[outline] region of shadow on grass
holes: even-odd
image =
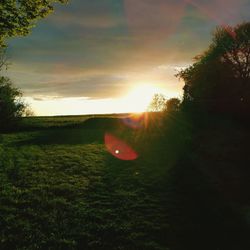
[[[12,173],[18,173],[14,177],[1,179],[9,184],[4,185],[7,203],[1,211],[7,214],[5,223],[9,226],[10,230],[2,224],[7,239],[5,245],[2,249],[15,249],[23,244],[23,250],[29,247],[45,249],[95,249],[168,250],[184,250],[188,249],[197,250],[249,250],[248,236],[249,232],[244,221],[221,194],[215,185],[202,171],[197,164],[195,154],[191,146],[192,140],[189,123],[184,119],[173,117],[167,123],[165,131],[154,129],[130,134],[113,120],[91,120],[82,127],[40,130],[20,139],[12,145],[70,145],[70,146],[50,148],[29,148],[30,152],[23,152],[19,155],[20,148],[13,149],[13,163],[7,173],[7,177]],[[105,132],[113,126],[119,136],[123,136],[138,150],[139,158],[134,161],[121,161],[108,154],[103,147],[103,139]],[[17,182],[31,185],[29,189],[22,189],[22,185]],[[21,218],[17,224],[13,214],[17,214]],[[6,207],[14,209],[17,205],[17,210],[6,210]],[[11,193],[12,203],[7,202]],[[20,232],[27,232],[20,238]],[[77,144],[90,144],[82,147]],[[27,215],[27,208],[32,208]],[[7,156],[6,163],[11,162]],[[151,135],[156,131],[157,136]],[[17,167],[21,169],[13,172]],[[17,186],[13,190],[13,184]],[[23,151],[27,150],[25,146]]]
[[[123,118],[107,117],[94,117],[92,118],[86,117],[83,119],[67,117],[63,118],[65,119],[53,118],[53,117],[48,119],[44,118],[36,119],[35,118],[28,120],[30,118],[27,118],[20,123],[19,126],[10,129],[9,132],[19,132],[32,131],[52,129],[73,129],[77,128],[96,129],[102,129],[122,127],[124,125],[122,121]]]
[[[75,124],[67,124],[59,126],[41,127],[35,127],[29,126],[21,128],[15,132],[26,133],[34,133],[30,136],[25,136],[18,141],[15,141],[10,144],[13,146],[32,145],[53,145],[60,144],[71,145],[80,144],[99,143],[103,143],[105,133],[111,130],[117,130],[122,131],[126,128],[121,119],[119,118],[91,118],[83,122]]]
[[[170,232],[169,230],[170,240],[170,249],[177,250],[189,249],[198,250],[202,249],[205,250],[215,249],[222,250],[231,250],[238,249],[245,250],[250,249],[249,235],[250,231],[245,220],[233,206],[224,198],[211,180],[200,171],[188,157],[183,158],[185,159],[179,161],[169,174],[168,178],[167,187],[170,191],[170,197],[165,205],[169,214]]]
[[[104,131],[102,130],[80,129],[81,128],[75,129],[68,129],[62,128],[60,129],[51,129],[39,131],[30,137],[16,142],[12,142],[12,146],[38,145],[73,145],[82,144],[99,143],[97,144],[103,143]]]

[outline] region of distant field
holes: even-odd
[[[168,117],[163,126],[158,116],[150,116],[150,126],[133,129],[118,121],[116,115],[94,117],[88,116],[62,117],[37,117],[24,119],[22,131],[13,133],[0,134],[0,249],[6,250],[13,249],[25,250],[42,249],[67,249],[147,250],[178,250],[245,249],[234,247],[239,245],[238,240],[244,237],[243,226],[238,223],[238,219],[224,203],[219,194],[211,186],[210,180],[191,163],[199,158],[193,153],[191,145],[193,139],[191,123],[183,116]],[[106,132],[118,137],[132,147],[138,154],[138,159],[131,161],[123,161],[116,158],[108,152],[104,142]],[[236,237],[236,246],[227,240]],[[203,159],[197,162],[203,167]],[[237,225],[238,231],[233,231],[234,225]]]
[[[27,117],[22,119],[22,126],[25,128],[36,128],[34,129],[41,128],[61,127],[64,126],[72,126],[77,125],[85,121],[90,118],[95,118],[95,117],[99,118],[104,117],[123,117],[128,115],[130,114],[106,114],[104,115],[87,115],[67,116],[47,116],[41,117]]]

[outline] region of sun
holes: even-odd
[[[147,109],[153,97],[156,93],[161,93],[163,92],[161,89],[149,84],[144,84],[136,87],[131,90],[124,99],[128,108],[133,112],[145,112]]]

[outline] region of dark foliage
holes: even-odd
[[[12,83],[9,78],[4,77],[0,77],[0,130],[8,130],[12,128],[16,125],[25,110],[25,105],[21,99],[22,94],[21,93],[17,88],[13,87]]]
[[[222,27],[217,29],[213,37],[213,40],[207,51],[195,58],[195,64],[182,71],[177,75],[185,81],[183,107],[187,110],[197,113],[201,113],[205,112],[227,114],[241,116],[245,116],[250,110],[250,23],[244,23],[232,28],[226,28]]]
[[[8,59],[6,55],[6,48],[1,48],[1,45],[0,48],[0,71],[8,68],[9,63],[8,63],[7,59]]]
[[[5,46],[5,40],[10,37],[28,35],[29,31],[34,25],[36,20],[43,18],[51,12],[53,11],[53,3],[58,2],[64,3],[68,1],[66,0],[9,0],[1,0],[0,3],[0,47]]]
[[[181,103],[180,99],[176,98],[172,98],[168,100],[167,100],[166,104],[166,108],[167,112],[176,112],[180,110],[180,107]]]

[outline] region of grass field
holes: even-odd
[[[88,115],[68,116],[56,116],[28,117],[23,117],[21,127],[26,130],[29,129],[36,129],[53,128],[66,127],[71,126],[75,126],[81,124],[85,121],[91,118],[117,118],[121,117],[128,116],[128,114],[108,114],[104,115],[100,114],[101,115]]]
[[[248,230],[238,211],[234,211],[213,184],[213,178],[209,178],[201,168],[196,168],[193,162],[202,162],[192,151],[194,138],[191,123],[184,117],[169,117],[163,129],[159,120],[151,118],[149,128],[131,129],[121,124],[117,127],[117,116],[113,116],[97,117],[91,120],[89,116],[49,118],[26,118],[21,132],[1,134],[0,139],[0,249],[100,249],[149,250],[230,249],[245,249]],[[116,158],[107,151],[103,138],[108,131],[125,141],[137,151],[139,157],[133,161],[123,161]]]

